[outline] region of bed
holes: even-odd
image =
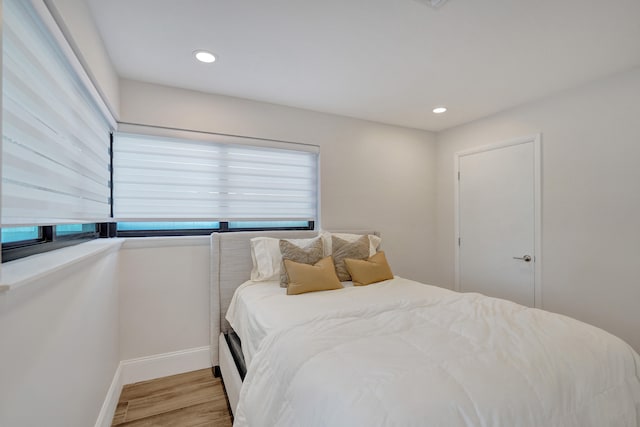
[[[462,294],[398,277],[356,288],[347,283],[343,289],[291,296],[285,295],[277,282],[252,282],[248,280],[252,264],[249,247],[250,238],[267,235],[282,238],[309,238],[314,232],[212,234],[212,363],[220,368],[237,426],[360,426],[392,425],[473,426],[640,426],[640,357],[623,341],[599,329],[570,318],[473,293]],[[241,356],[248,367],[243,381],[232,351],[233,342],[226,337],[232,330],[230,320],[242,343]]]

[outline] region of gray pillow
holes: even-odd
[[[351,277],[343,260],[347,258],[351,259],[364,260],[369,259],[370,243],[368,235],[364,235],[352,243],[332,235],[332,254],[338,278],[341,282],[351,280]]]
[[[322,239],[318,238],[307,247],[300,247],[284,239],[280,240],[279,243],[282,259],[280,279],[280,286],[286,288],[289,282],[288,277],[284,263],[285,259],[300,263],[312,265],[323,259],[323,244]]]

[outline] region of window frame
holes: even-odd
[[[47,252],[66,247],[75,245],[101,237],[100,236],[100,223],[90,223],[95,225],[95,231],[91,232],[85,232],[71,233],[60,236],[56,236],[55,225],[39,226],[41,238],[37,239],[33,239],[6,243],[2,243],[2,263],[12,261],[30,256]]]
[[[315,230],[315,221],[311,220],[312,221],[306,221],[308,225],[299,227],[242,227],[228,228],[228,222],[224,222],[227,224],[227,228],[221,232],[246,232],[269,231],[286,231],[299,230],[303,231],[308,230]],[[287,220],[282,222],[288,222]]]
[[[115,226],[115,235],[111,237],[121,237],[125,238],[132,237],[148,237],[191,236],[208,235],[215,232],[224,233],[230,232],[267,231],[304,230],[315,230],[315,221],[307,221],[307,226],[297,227],[256,227],[228,228],[229,221],[216,221],[221,225],[217,228],[185,229],[142,230],[117,230],[117,223],[113,223]]]

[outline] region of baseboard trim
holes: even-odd
[[[123,385],[121,380],[122,364],[120,363],[117,368],[103,404],[100,411],[94,427],[110,427],[113,419]]]
[[[110,427],[122,389],[124,385],[202,369],[211,368],[210,346],[194,348],[121,361],[115,373],[94,427]]]
[[[205,346],[196,348],[126,360],[121,362],[122,371],[121,373],[123,386],[124,385],[187,372],[200,369],[211,368],[210,353],[210,346]]]

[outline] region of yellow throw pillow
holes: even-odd
[[[334,264],[331,255],[324,258],[312,265],[297,262],[285,259],[284,264],[289,281],[287,288],[287,294],[292,295],[310,292],[318,291],[339,289],[343,287],[336,275]]]
[[[367,285],[385,280],[393,279],[393,274],[387,261],[384,252],[380,251],[366,260],[350,259],[345,259],[344,262],[352,278],[354,285],[359,286]]]

